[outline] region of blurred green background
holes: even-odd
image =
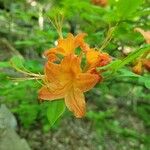
[[[47,107],[49,107],[49,102],[39,103],[37,91],[41,86],[37,81],[12,81],[7,77],[22,77],[22,75],[9,66],[9,61],[12,60],[18,64],[18,56],[22,57],[25,67],[32,72],[39,73],[43,73],[43,68],[45,61],[42,54],[47,49],[53,47],[58,35],[55,29],[50,22],[50,18],[52,19],[59,14],[64,14],[63,33],[64,37],[69,32],[76,34],[82,32],[87,33],[86,41],[93,47],[101,48],[110,28],[115,26],[115,31],[113,32],[112,39],[104,50],[104,52],[108,52],[113,58],[124,58],[126,55],[126,49],[135,49],[146,43],[140,33],[134,32],[134,28],[140,27],[146,30],[150,30],[150,0],[109,0],[106,7],[95,5],[89,0],[4,0],[0,0],[0,104],[6,104],[16,116],[19,125],[18,132],[20,136],[26,138],[29,144],[33,150],[96,150],[150,150],[150,76],[147,71],[141,76],[137,76],[130,71],[130,65],[124,68],[118,73],[98,85],[90,91],[86,93],[87,104],[88,108],[86,117],[80,120],[75,118],[70,112],[66,111],[63,115],[55,124],[51,129],[47,116]]]

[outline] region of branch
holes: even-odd
[[[6,38],[2,38],[0,39],[1,43],[5,44],[8,49],[12,51],[13,54],[22,56],[10,43]]]

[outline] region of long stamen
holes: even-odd
[[[43,80],[44,81],[45,76],[40,74],[40,73],[37,74],[33,73],[27,69],[23,66],[22,65],[22,69],[18,68],[15,64],[11,62],[11,66],[16,70],[21,73],[26,75],[28,76],[23,78],[21,77],[17,78],[7,77],[10,79],[14,81],[19,81],[17,82],[22,81],[31,80],[35,80],[43,86],[44,85],[40,82],[39,81],[39,80]]]
[[[63,23],[64,17],[62,14],[57,14],[59,15],[55,16],[53,20],[49,18],[50,21],[53,26],[56,30],[60,38],[63,39],[62,30]]]
[[[29,71],[23,66],[23,69],[25,70],[23,70],[19,68],[13,63],[11,61],[11,66],[16,70],[21,73],[31,76],[35,77],[39,77],[39,74],[36,74]],[[41,76],[41,75],[40,74],[40,76]]]
[[[7,77],[10,79],[14,81],[19,81],[32,80],[36,80],[43,79],[41,77],[37,78],[39,77],[29,77],[21,78],[17,78]]]

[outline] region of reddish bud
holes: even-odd
[[[96,5],[104,7],[107,6],[108,3],[107,0],[92,0],[92,2],[95,6]]]

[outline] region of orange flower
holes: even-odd
[[[150,44],[150,31],[144,31],[143,29],[139,28],[135,28],[135,31],[140,32],[143,36],[146,41],[147,44]]]
[[[136,65],[132,68],[133,72],[140,75],[141,73],[142,75],[143,69],[142,67],[143,65],[142,61],[138,61]]]
[[[89,49],[86,53],[87,64],[88,63],[90,69],[98,67],[101,67],[107,65],[111,60],[110,56],[106,53],[104,53],[97,51],[94,49]]]
[[[149,73],[150,71],[150,59],[146,58],[147,59],[142,58],[144,59],[140,59],[132,69],[134,73],[138,74],[142,74],[145,68]]]
[[[69,110],[73,112],[76,117],[80,118],[84,116],[86,111],[86,107],[84,95],[83,93],[89,90],[95,86],[95,84],[102,80],[102,78],[98,72],[96,71],[96,67],[98,67],[106,65],[111,60],[108,54],[96,51],[95,49],[90,49],[89,45],[83,41],[86,34],[82,33],[74,37],[72,34],[68,34],[67,38],[63,39],[59,39],[57,47],[46,51],[44,55],[48,57],[48,61],[45,66],[44,85],[39,91],[39,98],[45,100],[55,100],[64,98],[66,106],[67,106]],[[78,47],[82,49],[82,55],[79,56],[81,56],[86,55],[87,63],[85,66],[84,72],[81,68],[81,60],[82,58],[75,55],[75,51]],[[56,54],[59,54],[63,56],[57,63],[53,63],[59,58]]]
[[[84,95],[83,93],[89,90],[94,87],[97,82],[98,82],[100,78],[98,74],[90,73],[87,72],[83,73],[81,68],[80,66],[81,62],[81,58],[75,55],[72,54],[66,55],[60,64],[55,64],[49,61],[46,65],[45,68],[45,86],[42,87],[39,91],[39,98],[45,100],[52,100],[64,98],[66,106],[67,106],[69,110],[73,112],[76,117],[80,118],[84,116],[86,111],[86,107]]]
[[[75,38],[70,32],[67,36],[67,38],[63,39],[59,39],[58,42],[58,44],[56,48],[50,48],[52,49],[48,50],[45,52],[45,56],[49,58],[49,60],[54,61],[56,60],[56,54],[60,54],[64,56],[71,54],[75,52],[75,48],[79,47],[83,47],[84,43],[84,38],[86,34],[84,33],[78,34]]]

